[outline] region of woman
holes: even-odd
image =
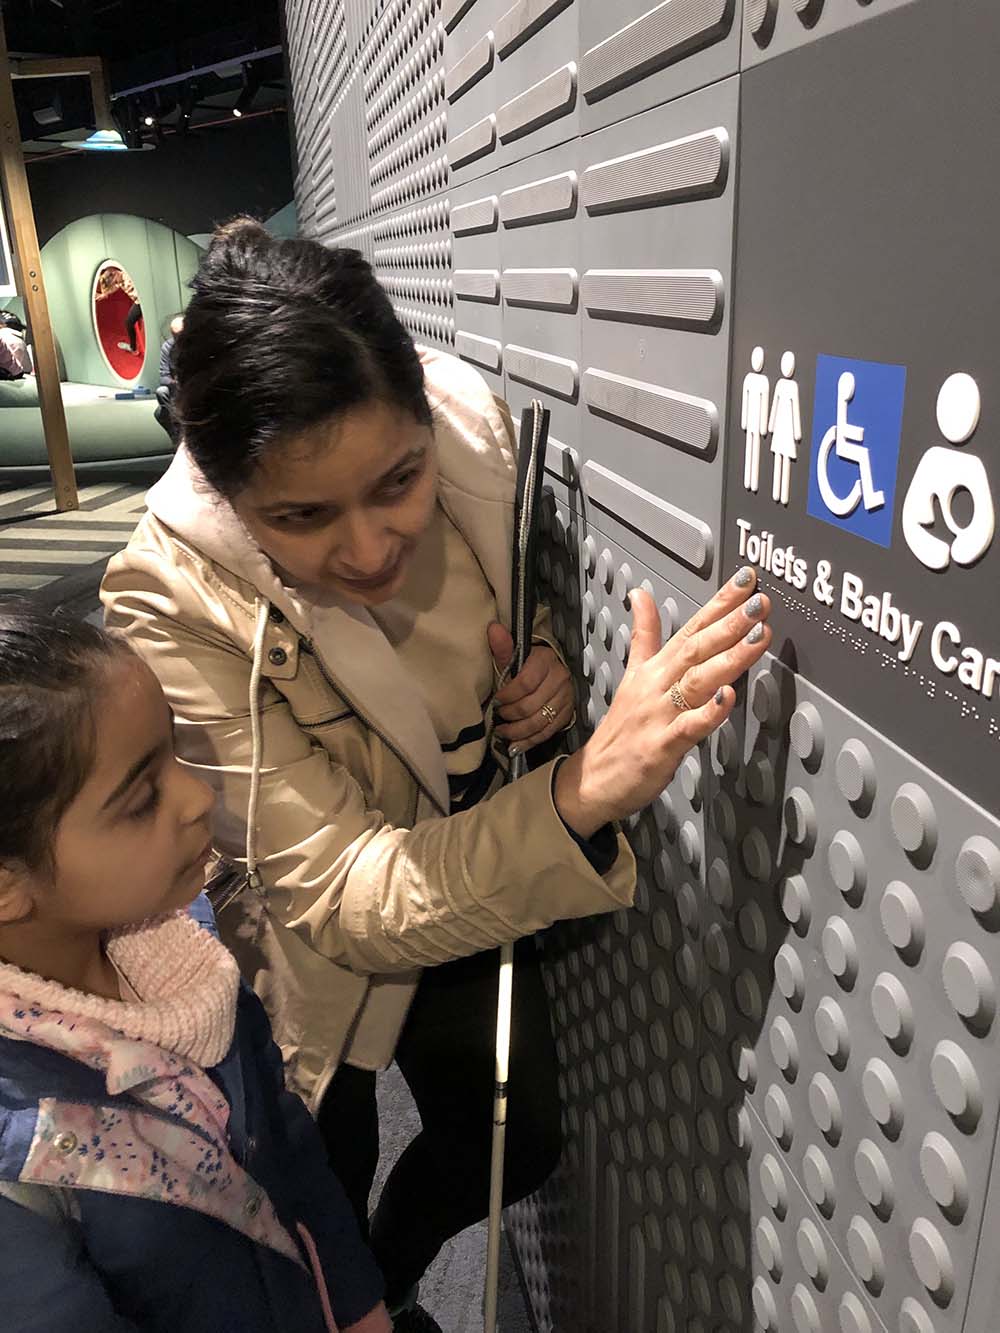
[[[269,1010],[292,1083],[317,1115],[330,1155],[363,1224],[379,1148],[373,1072],[395,1058],[413,1092],[423,1124],[386,1183],[369,1230],[399,1331],[437,1328],[413,1303],[413,1288],[443,1242],[486,1214],[497,945],[568,918],[627,906],[634,891],[634,859],[611,822],[642,807],[666,786],[686,750],[727,717],[735,697],[729,686],[767,647],[769,606],[743,570],[663,652],[654,602],[642,591],[632,598],[635,626],[629,670],[605,721],[584,748],[501,788],[505,745],[533,748],[572,722],[572,686],[539,615],[534,650],[519,677],[495,694],[496,674],[507,663],[514,462],[509,415],[473,369],[442,353],[416,350],[362,256],[303,241],[278,241],[244,220],[221,230],[203,263],[174,354],[183,445],[125,552],[111,562],[102,591],[109,623],[123,628],[159,677],[176,716],[178,751],[218,789],[217,848],[248,865],[250,886],[222,914],[220,926]],[[510,1202],[537,1188],[559,1157],[559,1112],[554,1055],[537,961],[525,944],[516,989],[505,1193]]]

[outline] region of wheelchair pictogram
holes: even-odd
[[[855,396],[856,382],[853,373],[846,371],[839,376],[837,392],[837,419],[823,437],[817,461],[817,477],[820,493],[827,508],[838,518],[849,517],[861,502],[869,513],[885,505],[885,493],[876,487],[873,479],[870,455],[864,444],[865,431],[863,426],[847,421],[848,406]],[[832,448],[839,459],[858,465],[858,475],[846,495],[839,494],[831,484],[828,465]]]

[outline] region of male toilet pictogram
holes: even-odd
[[[767,435],[770,394],[770,385],[768,377],[762,373],[765,358],[763,348],[757,345],[751,353],[751,370],[744,378],[741,411],[741,425],[746,435],[744,482],[745,490],[754,493],[758,492],[761,444],[763,437]]]

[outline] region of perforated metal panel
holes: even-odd
[[[992,71],[1000,65],[1000,16],[987,0],[642,0],[463,0],[288,5],[302,216],[310,234],[364,248],[411,330],[473,363],[518,416],[535,395],[551,409],[542,587],[578,688],[577,744],[600,722],[628,665],[630,588],[648,587],[670,635],[746,559],[774,601],[775,650],[741,686],[735,714],[627,829],[640,869],[634,909],[556,928],[545,938],[546,976],[560,1065],[567,1149],[556,1177],[508,1216],[541,1333],[993,1333],[1000,1283],[992,1246],[1000,1228],[998,992],[1000,985],[1000,823],[996,793],[1000,690],[972,698],[976,660],[942,680],[925,648],[936,619],[1000,670],[996,606],[997,540],[966,570],[930,573],[905,548],[899,512],[919,455],[935,441],[935,394],[951,371],[976,376],[982,413],[966,451],[982,458],[1000,507],[994,313],[1000,294],[988,248],[998,191],[981,155],[1000,135]],[[817,354],[908,366],[900,471],[888,549],[833,530],[806,505]],[[759,341],[772,391],[788,349],[802,413],[787,504],[770,491],[776,458],[765,441],[759,488],[745,484],[744,385]],[[810,589],[827,542],[837,571],[856,569],[897,608],[929,606],[919,658],[903,665],[871,625],[845,625]],[[793,555],[810,559],[805,589],[790,585]]]

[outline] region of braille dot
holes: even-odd
[[[827,964],[831,972],[845,989],[851,989],[857,976],[858,966],[858,952],[853,933],[848,925],[841,917],[833,916],[827,923],[822,934],[822,951]]]
[[[937,842],[937,820],[933,805],[925,790],[916,783],[905,783],[899,788],[891,804],[890,818],[894,833],[901,847],[912,856],[927,858],[932,854]]]
[[[868,1061],[862,1076],[862,1092],[869,1111],[888,1136],[894,1138],[898,1136],[903,1120],[903,1106],[902,1097],[897,1080],[888,1065],[880,1059],[874,1058]]]
[[[977,1035],[984,1035],[992,1024],[996,1009],[996,989],[988,966],[980,953],[968,943],[957,942],[948,949],[942,967],[942,977],[946,993],[955,1010]]]
[[[934,1325],[921,1305],[913,1297],[906,1297],[901,1304],[899,1327],[900,1333],[935,1333]]]
[[[842,1133],[843,1119],[839,1095],[834,1085],[827,1075],[818,1072],[811,1080],[808,1093],[808,1099],[811,1113],[815,1122],[828,1141],[835,1146],[839,1141]]]
[[[794,1288],[790,1302],[791,1310],[797,1333],[822,1333],[822,1327],[818,1311],[814,1299],[804,1285],[800,1283]]]
[[[858,907],[863,900],[867,881],[867,872],[864,854],[856,837],[847,830],[840,830],[833,836],[828,851],[828,862],[832,878],[837,887],[851,906]]]
[[[930,1132],[924,1138],[920,1152],[920,1167],[928,1191],[950,1222],[957,1224],[964,1216],[968,1206],[968,1181],[961,1159],[952,1144],[939,1132]]]
[[[872,1325],[868,1314],[858,1297],[852,1292],[846,1292],[841,1300],[838,1309],[838,1317],[842,1333],[872,1333]]]
[[[761,1162],[760,1173],[761,1187],[766,1201],[779,1220],[783,1219],[787,1211],[787,1186],[784,1174],[777,1159],[768,1153]]]
[[[755,1245],[761,1262],[765,1270],[775,1281],[779,1281],[783,1272],[783,1259],[781,1243],[776,1229],[769,1218],[763,1217],[758,1222],[755,1229]]]
[[[889,940],[907,962],[912,964],[919,959],[924,943],[924,923],[923,912],[918,899],[909,886],[900,881],[893,881],[887,887],[880,902],[880,913],[884,930]]]
[[[825,1288],[829,1279],[829,1261],[825,1244],[819,1229],[811,1219],[805,1219],[799,1223],[796,1238],[796,1243],[802,1267],[820,1291]]]
[[[894,1195],[892,1179],[887,1162],[881,1150],[868,1138],[861,1140],[855,1155],[855,1174],[862,1193],[871,1205],[877,1216],[885,1221],[891,1213],[894,1205]]]
[[[804,999],[805,987],[804,970],[800,959],[793,946],[787,942],[779,949],[774,961],[774,976],[779,989],[794,1011],[800,1010]]]
[[[747,763],[746,772],[747,791],[751,801],[758,805],[769,806],[774,803],[776,791],[775,777],[773,767],[768,757],[756,752]]]
[[[790,721],[789,728],[791,745],[794,752],[809,771],[816,771],[821,764],[824,748],[824,728],[821,716],[815,706],[810,702],[804,702],[796,708]]]
[[[897,977],[887,971],[877,977],[872,989],[871,1006],[876,1024],[892,1048],[904,1055],[911,1045],[914,1033],[914,1021],[912,1007],[908,993]]]
[[[879,1295],[884,1285],[885,1273],[884,1258],[880,1243],[872,1226],[865,1218],[855,1214],[848,1228],[847,1237],[848,1252],[855,1270],[863,1283],[875,1295]]]
[[[987,916],[995,910],[1000,899],[1000,850],[991,840],[975,834],[964,842],[956,859],[956,878],[959,889],[971,910],[980,916]]]
[[[803,1177],[807,1191],[821,1213],[826,1217],[830,1217],[834,1212],[836,1203],[836,1186],[830,1165],[822,1151],[814,1145],[810,1145],[803,1157]]]
[[[793,1136],[791,1108],[784,1091],[773,1083],[764,1097],[764,1114],[766,1122],[774,1138],[786,1152],[791,1145]]]
[[[847,1061],[850,1047],[850,1040],[846,1020],[840,1006],[828,996],[818,1004],[814,1020],[815,1027],[820,1044],[837,1068],[843,1068]]]
[[[853,738],[846,742],[839,752],[835,765],[836,782],[844,798],[854,805],[870,805],[876,791],[876,777],[874,761],[868,747],[860,740]]]
[[[781,886],[781,908],[785,917],[801,936],[806,934],[811,923],[812,911],[811,895],[804,877],[794,873],[784,879]]]
[[[910,1257],[917,1275],[937,1303],[947,1306],[954,1292],[954,1268],[950,1253],[940,1232],[928,1219],[918,1218],[911,1227],[909,1238]]]
[[[785,821],[789,840],[797,846],[811,846],[815,841],[817,833],[817,822],[815,808],[809,795],[801,788],[796,787],[791,790],[786,798],[784,807]]]
[[[769,1043],[776,1065],[790,1082],[794,1082],[798,1072],[799,1062],[798,1047],[795,1035],[790,1023],[780,1015],[772,1023],[769,1034]]]

